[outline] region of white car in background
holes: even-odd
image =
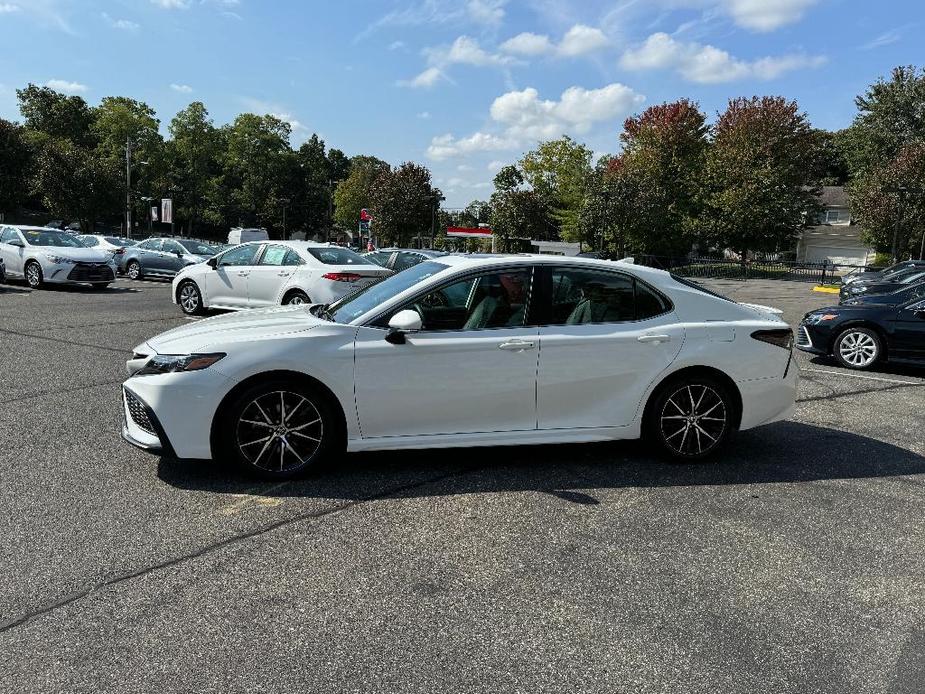
[[[124,254],[126,249],[136,245],[138,241],[120,237],[91,234],[81,234],[76,237],[86,246],[109,253],[118,264],[118,256]]]
[[[331,303],[388,275],[390,271],[368,261],[349,249],[320,243],[297,241],[265,241],[247,243],[234,247],[202,263],[183,268],[173,280],[172,299],[186,314],[197,314],[207,309],[228,309],[235,310],[292,304]]]
[[[333,304],[265,309],[212,318],[170,330],[137,346],[126,367],[130,376],[123,385],[124,439],[137,447],[169,456],[234,461],[253,473],[280,479],[294,475],[342,451],[587,442],[646,437],[653,446],[674,457],[695,461],[717,452],[733,432],[786,418],[794,407],[798,370],[792,355],[793,333],[773,309],[735,303],[661,270],[600,260],[539,255],[480,257],[446,256],[418,264]]]
[[[36,289],[46,283],[69,284],[91,284],[94,288],[103,289],[115,279],[116,267],[111,254],[87,247],[73,235],[63,231],[42,227],[0,225],[0,257],[4,259],[8,278],[24,278],[31,288]]]

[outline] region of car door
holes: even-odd
[[[889,355],[899,359],[909,359],[925,361],[925,300],[919,297],[899,308],[893,318],[893,337],[889,346]]]
[[[359,327],[355,344],[355,394],[360,427],[364,438],[519,431],[533,431],[536,426],[535,397],[538,331],[526,317],[533,268],[521,267],[471,274],[429,292],[375,321],[370,327]],[[407,307],[422,314],[422,331],[407,335],[404,345],[385,341],[388,318]]]
[[[248,276],[254,267],[261,244],[254,243],[236,247],[216,257],[216,264],[214,269],[206,274],[205,285],[208,304],[239,308],[248,308]]]
[[[539,276],[544,313],[539,330],[540,352],[537,391],[538,429],[558,429],[626,426],[632,422],[645,392],[652,381],[670,365],[680,351],[684,330],[677,324],[668,299],[627,273],[589,267],[562,265],[545,269]]]
[[[175,274],[186,265],[184,258],[186,251],[180,244],[175,241],[165,239],[162,244],[160,252],[160,260],[162,271],[168,274]]]
[[[143,271],[156,273],[163,272],[161,268],[160,247],[161,249],[162,239],[149,239],[140,243],[136,248],[135,257],[141,265]]]
[[[21,277],[23,274],[23,270],[25,250],[25,243],[18,231],[11,227],[4,227],[0,233],[0,255],[5,263],[6,273],[11,276]],[[21,245],[14,245],[13,242],[17,242]]]
[[[286,246],[275,244],[267,244],[260,255],[257,264],[252,267],[248,279],[248,289],[249,305],[253,307],[275,305],[279,304],[281,289],[288,283],[293,275],[304,262],[295,251]]]

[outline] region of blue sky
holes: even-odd
[[[925,6],[917,0],[400,0],[0,0],[0,117],[19,120],[14,89],[30,82],[47,84],[95,103],[105,95],[126,95],[154,106],[163,126],[191,100],[203,100],[217,123],[230,122],[239,111],[271,112],[291,122],[296,146],[313,132],[348,154],[374,154],[395,164],[409,159],[427,164],[447,196],[447,207],[490,195],[490,181],[500,163],[513,161],[539,141],[568,133],[600,154],[616,151],[623,118],[652,104],[683,97],[693,98],[712,117],[731,97],[773,93],[796,99],[816,126],[835,129],[851,123],[855,94],[896,65],[925,61],[919,36],[925,27]]]

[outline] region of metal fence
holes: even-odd
[[[780,260],[765,258],[750,259],[744,262],[737,259],[697,257],[636,256],[635,262],[657,268],[664,269],[684,277],[699,278],[744,280],[753,279],[770,279],[804,281],[822,284],[831,283],[837,284],[850,275],[869,270],[872,266],[835,264],[827,262],[819,263]]]

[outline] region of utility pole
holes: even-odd
[[[127,138],[125,150],[126,164],[126,205],[125,209],[126,233],[126,238],[132,238],[131,211],[131,155],[132,147],[131,138]]]

